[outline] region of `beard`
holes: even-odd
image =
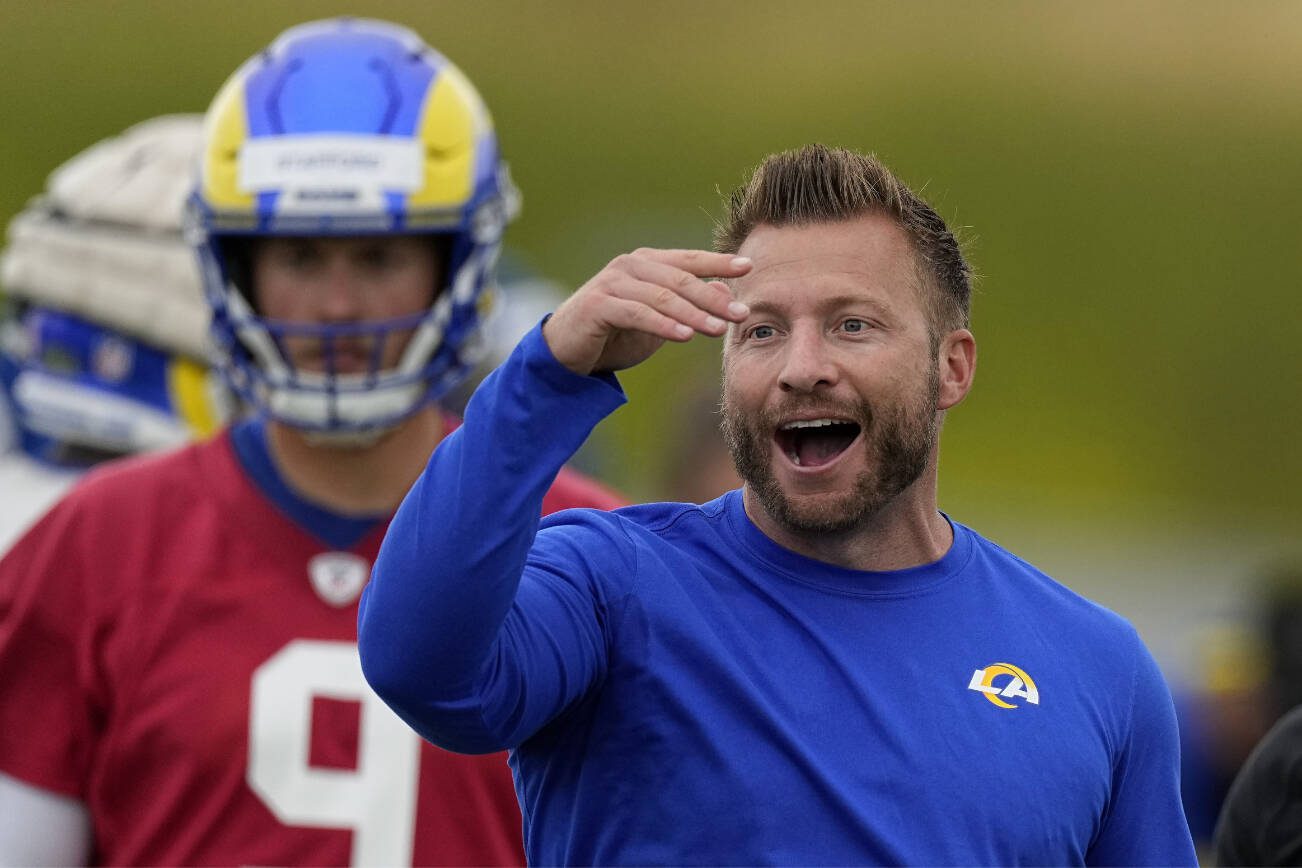
[[[922,475],[938,438],[937,406],[940,386],[938,365],[932,364],[924,393],[916,404],[875,405],[865,400],[855,403],[802,400],[790,400],[772,408],[749,413],[732,403],[725,381],[720,428],[737,471],[771,518],[796,535],[841,535],[863,526]],[[773,471],[773,435],[781,421],[801,411],[812,411],[824,416],[849,419],[859,423],[867,465],[847,491],[807,498],[792,498],[783,491]]]

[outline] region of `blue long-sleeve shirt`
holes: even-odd
[[[529,860],[535,864],[1197,864],[1179,801],[1177,734],[1171,699],[1158,668],[1131,626],[956,522],[952,548],[936,563],[890,572],[856,572],[806,558],[774,544],[747,517],[738,491],[705,505],[653,504],[605,513],[574,509],[538,522],[538,504],[552,477],[598,421],[624,401],[613,377],[578,377],[556,363],[537,328],[473,396],[463,427],[443,441],[391,525],[361,607],[360,642],[364,671],[378,693],[423,736],[454,751],[511,749]]]

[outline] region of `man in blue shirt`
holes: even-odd
[[[941,218],[871,156],[813,146],[770,157],[732,198],[716,238],[718,251],[642,250],[616,258],[529,335],[471,399],[463,428],[442,443],[391,524],[359,615],[363,670],[379,694],[423,736],[458,752],[511,749],[529,859],[536,864],[1195,864],[1195,856],[1179,802],[1176,721],[1164,679],[1133,627],[939,512],[936,499],[938,436],[945,415],[971,388],[977,351],[968,325],[969,269]],[[538,522],[538,502],[552,477],[597,423],[624,400],[613,372],[641,363],[664,343],[698,334],[724,338],[724,431],[745,486],[706,504],[650,504],[605,514],[578,509]]]

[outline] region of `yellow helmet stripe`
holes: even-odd
[[[426,149],[424,164],[424,186],[409,197],[408,204],[413,210],[461,205],[470,196],[474,174],[475,145],[480,140],[482,132],[491,128],[487,113],[472,86],[456,68],[448,64],[439,71],[421,109],[419,137]]]
[[[255,199],[254,193],[241,190],[239,183],[240,150],[248,139],[248,127],[246,113],[245,76],[237,75],[229,80],[216,97],[205,121],[204,147],[201,170],[203,198],[209,206],[218,209],[247,209],[253,206]]]

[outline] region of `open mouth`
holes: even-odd
[[[852,444],[861,432],[861,424],[846,419],[832,418],[791,421],[779,426],[775,433],[775,441],[784,454],[798,467],[818,467],[832,462]]]

